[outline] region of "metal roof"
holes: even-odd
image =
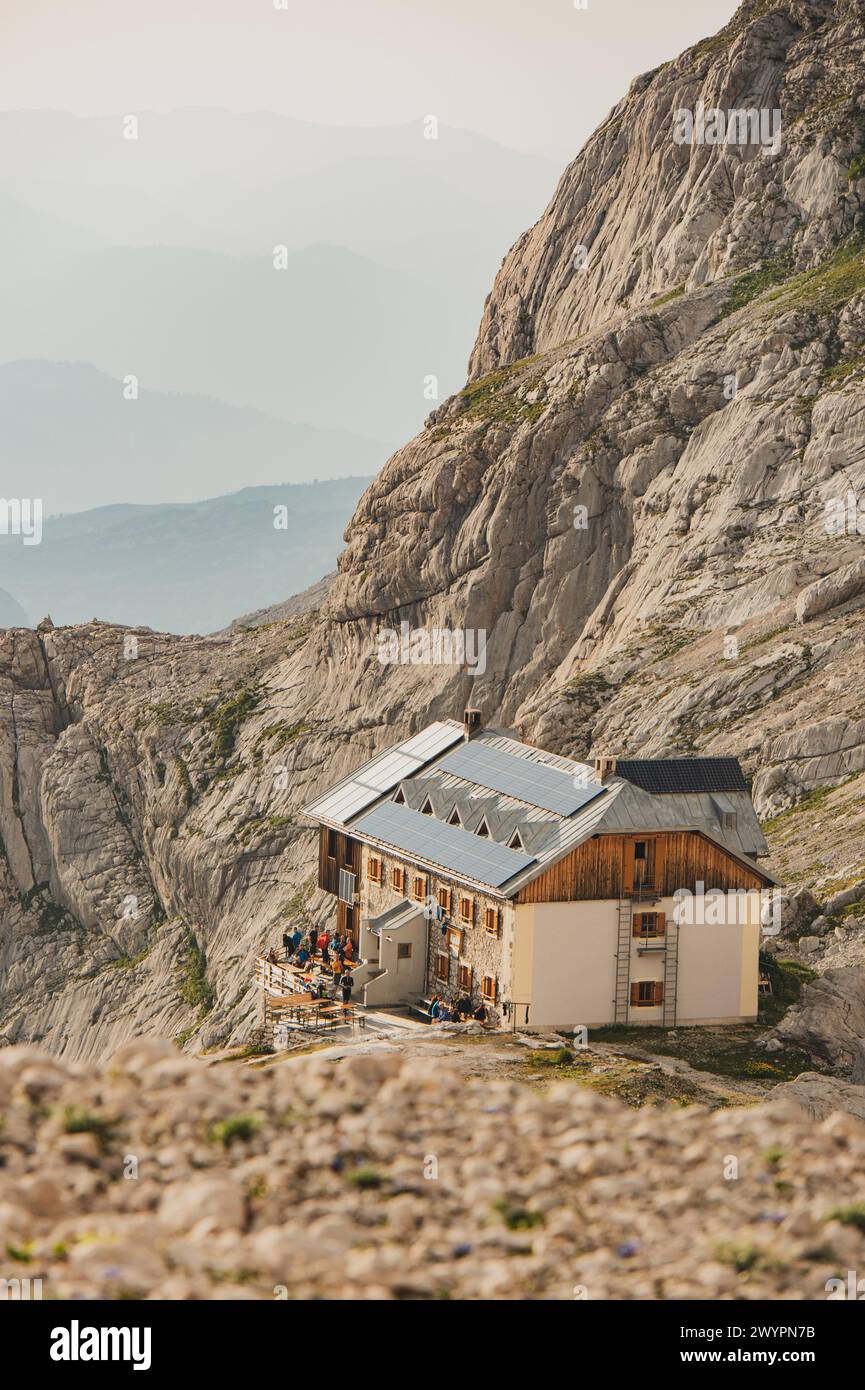
[[[463,726],[455,721],[441,721],[390,752],[379,755],[307,809],[312,815],[344,827],[349,834],[372,840],[508,897],[577,846],[597,834],[643,834],[699,831],[771,883],[773,878],[754,863],[754,856],[769,852],[737,759],[621,760],[613,777],[598,783],[590,766],[534,747],[493,729],[484,729],[457,749],[452,746],[464,738]],[[652,768],[661,768],[662,793],[642,787]],[[671,790],[675,780],[712,783],[711,789]],[[508,846],[518,830],[525,853]],[[455,809],[462,824],[448,824]],[[476,834],[484,821],[490,835]],[[433,814],[420,813],[428,801]],[[396,776],[407,761],[412,767]],[[395,790],[403,805],[391,800]]]
[[[395,848],[497,888],[533,863],[532,857],[471,833],[399,804],[385,802],[363,815],[352,827],[353,832],[372,837]]]
[[[373,803],[402,780],[417,773],[433,758],[439,755],[464,736],[463,726],[454,720],[435,722],[418,734],[367,762],[357,772],[342,780],[326,794],[305,808],[306,813],[314,817],[344,823]]]

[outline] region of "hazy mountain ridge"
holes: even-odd
[[[33,622],[49,612],[58,624],[83,623],[94,615],[105,621],[177,632],[211,632],[224,627],[241,611],[257,609],[269,604],[275,592],[302,590],[333,567],[346,522],[369,479],[360,477],[301,484],[246,488],[232,494],[192,503],[140,505],[121,504],[44,520],[42,544],[26,547],[14,536],[0,536],[0,580],[16,597]]]

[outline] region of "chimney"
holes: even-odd
[[[481,730],[481,711],[475,708],[466,707],[464,711],[464,741],[468,741]]]
[[[608,756],[595,757],[594,763],[595,773],[598,780],[603,783],[607,781],[616,774],[617,760],[616,756]]]

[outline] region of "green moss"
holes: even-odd
[[[206,975],[206,956],[191,932],[187,931],[187,945],[183,963],[183,976],[179,994],[190,1006],[199,1008],[202,1015],[210,1011],[214,1004],[214,997]]]
[[[684,281],[679,285],[675,285],[663,295],[659,295],[655,299],[649,300],[648,308],[653,311],[656,309],[661,309],[662,304],[668,304],[672,303],[674,299],[680,299],[684,294]]]
[[[495,1211],[499,1213],[508,1229],[513,1231],[531,1229],[543,1225],[545,1221],[543,1213],[513,1204],[509,1198],[503,1197],[492,1204]]]
[[[32,1250],[30,1245],[16,1246],[11,1243],[6,1243],[5,1248],[6,1256],[11,1260],[17,1263],[22,1263],[26,1264],[31,1263],[33,1259]]]
[[[271,752],[278,752],[287,745],[296,741],[302,736],[310,732],[310,726],[305,719],[292,723],[281,721],[268,726],[259,733],[256,745],[257,749],[264,741],[272,743]]]
[[[183,794],[187,808],[192,805],[194,798],[194,790],[189,771],[183,757],[179,754],[175,754],[173,763]]]
[[[212,1143],[219,1143],[227,1149],[235,1140],[245,1142],[254,1137],[261,1127],[261,1119],[258,1115],[250,1113],[237,1113],[212,1125],[208,1133],[208,1137]]]
[[[848,181],[852,183],[865,176],[865,153],[859,153],[850,160],[848,167]]]
[[[799,815],[802,811],[812,810],[820,806],[842,783],[819,788],[805,794],[792,806],[787,808],[763,823],[764,832],[771,834],[792,816]]]
[[[459,394],[460,400],[464,405],[464,413],[470,417],[497,421],[512,424],[525,420],[536,420],[547,407],[547,401],[529,402],[516,396],[516,383],[513,391],[506,390],[515,376],[527,366],[541,359],[541,355],[537,354],[493,372],[482,378],[466,385]],[[530,390],[539,386],[543,378],[542,374],[523,384]]]
[[[861,352],[848,358],[840,360],[831,365],[821,369],[820,376],[821,384],[828,389],[840,389],[852,376],[860,374],[865,370],[865,352]]]
[[[531,1052],[525,1060],[528,1067],[542,1068],[570,1066],[574,1060],[574,1054],[567,1048],[546,1051],[540,1050]]]
[[[351,1170],[346,1173],[346,1181],[363,1190],[371,1190],[381,1188],[387,1180],[385,1176],[371,1167],[363,1166]]]
[[[860,1202],[833,1209],[827,1216],[825,1220],[835,1220],[846,1226],[851,1226],[865,1234],[865,1203]]]
[[[859,235],[849,239],[829,258],[816,268],[792,277],[767,298],[771,302],[779,302],[782,308],[791,307],[814,309],[822,313],[830,312],[842,306],[851,298],[865,288],[865,244]]]
[[[724,1243],[715,1248],[715,1257],[719,1262],[730,1265],[741,1275],[762,1270],[778,1269],[778,1261],[769,1255],[759,1247],[750,1242]]]
[[[135,956],[125,955],[108,963],[106,968],[127,970],[133,968],[142,962],[150,953],[152,949],[152,945],[147,945],[140,950]]]
[[[219,760],[226,760],[233,753],[240,724],[259,705],[260,693],[252,687],[242,687],[235,695],[221,702],[211,709],[205,718],[205,723],[213,734],[213,756]]]
[[[71,1134],[90,1133],[94,1135],[102,1152],[106,1152],[114,1136],[117,1122],[107,1117],[98,1115],[81,1106],[65,1105],[63,1112],[63,1128],[66,1133]]]
[[[791,259],[789,253],[783,253],[775,257],[764,260],[757,269],[745,273],[737,278],[729,295],[713,320],[714,325],[736,312],[767,291],[785,280],[791,273]]]

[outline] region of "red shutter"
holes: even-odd
[[[664,988],[663,982],[655,982],[653,988],[654,1004],[660,1004],[663,1002]]]
[[[631,1005],[637,1005],[639,1002],[639,983],[633,982],[630,987],[630,1001]]]

